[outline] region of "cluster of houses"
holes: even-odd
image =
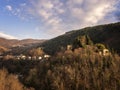
[[[50,57],[51,56],[46,54],[42,56],[27,56],[20,54],[22,55],[15,56],[16,59],[21,60],[21,59],[24,60],[36,60],[49,59]]]
[[[46,54],[42,56],[27,56],[22,54],[20,55],[13,55],[15,56],[12,55],[0,56],[0,59],[8,60],[9,59],[22,60],[44,60],[42,59],[47,60],[52,56]]]
[[[100,56],[101,55],[106,56],[110,55],[110,53],[108,49],[104,49],[98,52]]]

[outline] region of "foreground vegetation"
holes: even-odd
[[[80,36],[76,38],[72,44],[67,46],[67,49],[61,47],[61,51],[56,53],[54,56],[47,59],[35,60],[24,60],[26,59],[18,60],[12,59],[12,58],[0,60],[0,90],[120,90],[120,56],[113,52],[109,52],[109,51],[104,45],[99,43],[95,44],[93,44],[93,43],[89,36],[85,35],[87,36]],[[42,54],[41,49],[37,50],[38,49],[34,49],[29,53],[32,55],[38,55],[38,56]],[[107,49],[107,53],[103,51]]]
[[[28,90],[32,87],[31,89],[40,90],[120,90],[120,57],[116,54],[112,54],[105,56],[100,55],[95,53],[91,50],[87,49],[78,48],[73,51],[69,50],[63,51],[56,54],[57,55],[48,60],[44,61],[45,60],[39,61],[19,60],[18,61],[12,60],[6,60],[8,61],[1,60],[0,63],[0,69],[1,67],[0,74],[0,79],[1,79],[6,82],[4,84],[0,82],[0,86],[10,82],[10,88],[14,88],[15,89],[2,89],[2,87],[0,87],[0,90],[20,90],[26,90],[26,88],[29,88]],[[12,86],[11,82],[13,82],[14,83],[18,86],[20,86],[16,89],[15,88],[14,84]],[[12,78],[14,78],[14,75],[18,75],[17,81]],[[6,72],[3,68],[9,69],[8,70],[9,73],[6,73]],[[4,71],[6,76],[3,76]],[[7,76],[9,78],[3,78]],[[25,88],[22,87],[24,86]]]
[[[27,88],[22,84],[20,83],[16,75],[10,74],[9,75],[6,69],[2,69],[1,71],[0,69],[0,90],[35,90],[32,88]]]

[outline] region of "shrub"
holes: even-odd
[[[28,90],[27,88],[22,85],[19,81],[17,77],[18,76],[13,75],[8,73],[6,69],[2,69],[1,71],[0,69],[0,90]],[[30,90],[35,90],[31,88],[32,89],[28,89]]]
[[[95,45],[97,46],[96,47],[100,50],[102,50],[106,48],[104,44],[99,43]]]

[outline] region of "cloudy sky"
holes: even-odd
[[[91,26],[108,23],[118,22],[120,19],[120,0],[0,0],[0,37],[2,37],[12,39],[16,38],[19,39],[29,38],[46,39],[52,38],[56,36],[60,35],[68,31],[73,30],[79,29],[87,26]]]

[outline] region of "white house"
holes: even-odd
[[[104,49],[100,51],[99,50],[99,54],[105,56],[111,55],[110,54],[110,53],[108,49]]]
[[[44,55],[44,58],[50,58],[50,55],[46,55],[48,54]]]

